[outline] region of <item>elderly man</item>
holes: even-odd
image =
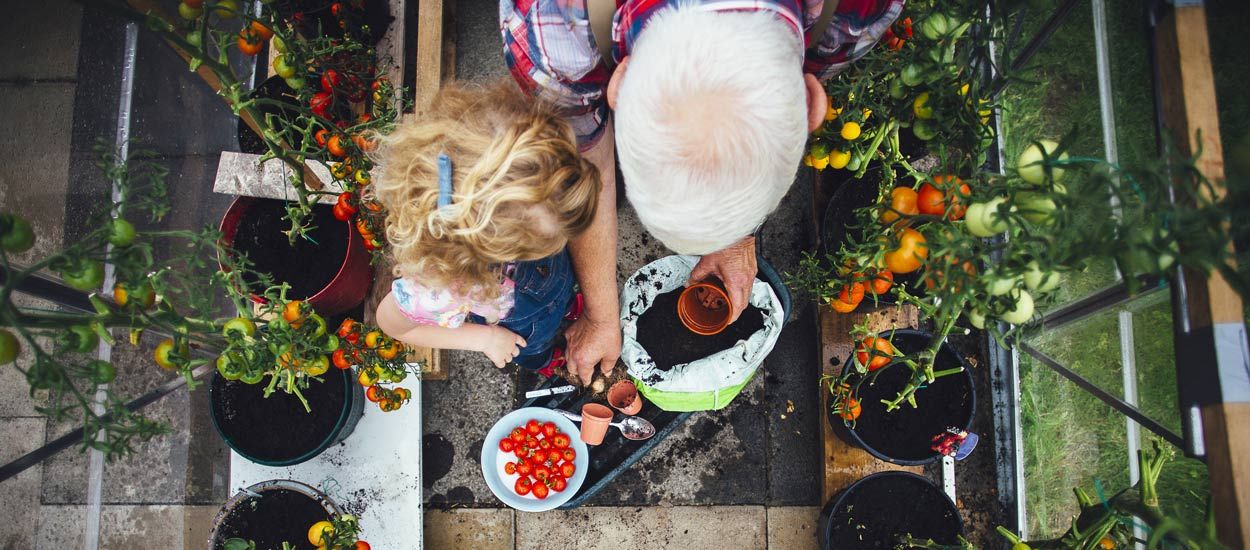
[[[505,57],[513,75],[525,91],[562,107],[576,132],[584,155],[600,169],[604,184],[595,221],[587,232],[571,243],[572,258],[586,301],[585,315],[567,329],[569,369],[588,383],[597,364],[606,374],[614,365],[622,348],[616,281],[616,207],[614,157],[618,151],[627,195],[647,230],[676,253],[703,255],[691,275],[692,282],[714,274],[724,282],[733,303],[735,320],[744,308],[756,270],[754,233],[779,203],[793,182],[808,133],[820,125],[828,105],[820,80],[836,74],[870,49],[903,9],[901,0],[501,0],[500,15]]]

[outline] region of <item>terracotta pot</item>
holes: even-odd
[[[626,415],[635,415],[640,412],[642,405],[642,400],[635,385],[630,380],[621,380],[612,385],[607,394],[607,402],[614,408]]]
[[[613,417],[613,411],[606,406],[594,403],[585,403],[582,408],[582,420],[580,430],[580,439],[589,445],[597,445],[602,443]]]
[[[686,327],[697,334],[708,336],[716,334],[725,329],[730,323],[732,309],[730,299],[722,287],[711,283],[701,282],[689,286],[683,291],[678,300],[678,316]]]

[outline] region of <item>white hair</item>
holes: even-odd
[[[647,230],[673,251],[685,254],[705,254],[723,249],[751,233],[779,204],[793,182],[807,138],[806,90],[802,72],[802,40],[790,24],[768,12],[714,12],[685,7],[665,10],[651,17],[632,49],[630,60],[620,83],[616,108],[616,140],[627,196]]]

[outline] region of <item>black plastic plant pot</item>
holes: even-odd
[[[222,550],[226,541],[232,538],[254,541],[259,549],[282,548],[283,542],[293,543],[300,550],[313,548],[307,541],[307,532],[314,523],[325,520],[340,513],[339,509],[327,496],[311,486],[293,480],[272,480],[258,483],[240,491],[228,500],[215,517],[208,542],[210,550]]]
[[[858,243],[863,241],[863,228],[854,226],[857,222],[855,210],[874,205],[878,197],[880,176],[878,169],[869,169],[862,178],[839,187],[830,198],[822,218],[820,242],[822,252],[829,255],[836,255],[853,232]],[[920,297],[924,296],[922,285],[918,284],[919,270],[908,274],[895,275],[895,284],[904,284],[910,294]],[[887,304],[896,304],[895,296],[889,293],[875,297],[876,302]],[[874,304],[874,296],[867,292],[862,305],[870,306]]]
[[[948,496],[926,478],[909,472],[891,471],[873,474],[859,480],[836,495],[821,512],[818,534],[822,548],[826,550],[867,550],[896,548],[907,535],[920,540],[930,539],[942,545],[957,545],[959,536],[963,535],[963,521],[955,505]]]
[[[942,343],[935,361],[935,371],[963,367],[962,372],[940,377],[915,392],[916,408],[904,403],[888,413],[882,400],[893,400],[910,378],[911,370],[904,365],[894,365],[869,375],[877,377],[860,385],[858,399],[863,410],[852,428],[831,408],[826,412],[835,432],[849,444],[862,448],[879,459],[904,466],[924,465],[937,461],[942,455],[931,449],[933,437],[952,427],[970,432],[974,416],[976,397],[975,388],[968,363],[947,343]],[[881,332],[880,337],[890,339],[895,347],[903,353],[916,353],[926,348],[933,337],[929,332],[905,329]],[[844,369],[853,368],[853,355],[845,359]]]
[[[321,376],[322,381],[312,380],[309,387],[301,391],[311,410],[307,412],[298,397],[278,390],[267,398],[262,394],[267,378],[261,384],[251,385],[238,381],[228,381],[215,371],[209,385],[210,415],[214,426],[229,447],[249,461],[268,466],[289,466],[310,460],[332,446],[341,443],[351,434],[362,415],[365,401],[363,389],[355,382],[352,370],[331,369]]]

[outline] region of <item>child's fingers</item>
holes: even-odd
[[[516,344],[521,347],[526,347],[527,345],[527,341],[523,338],[521,336],[517,335],[515,339]]]

